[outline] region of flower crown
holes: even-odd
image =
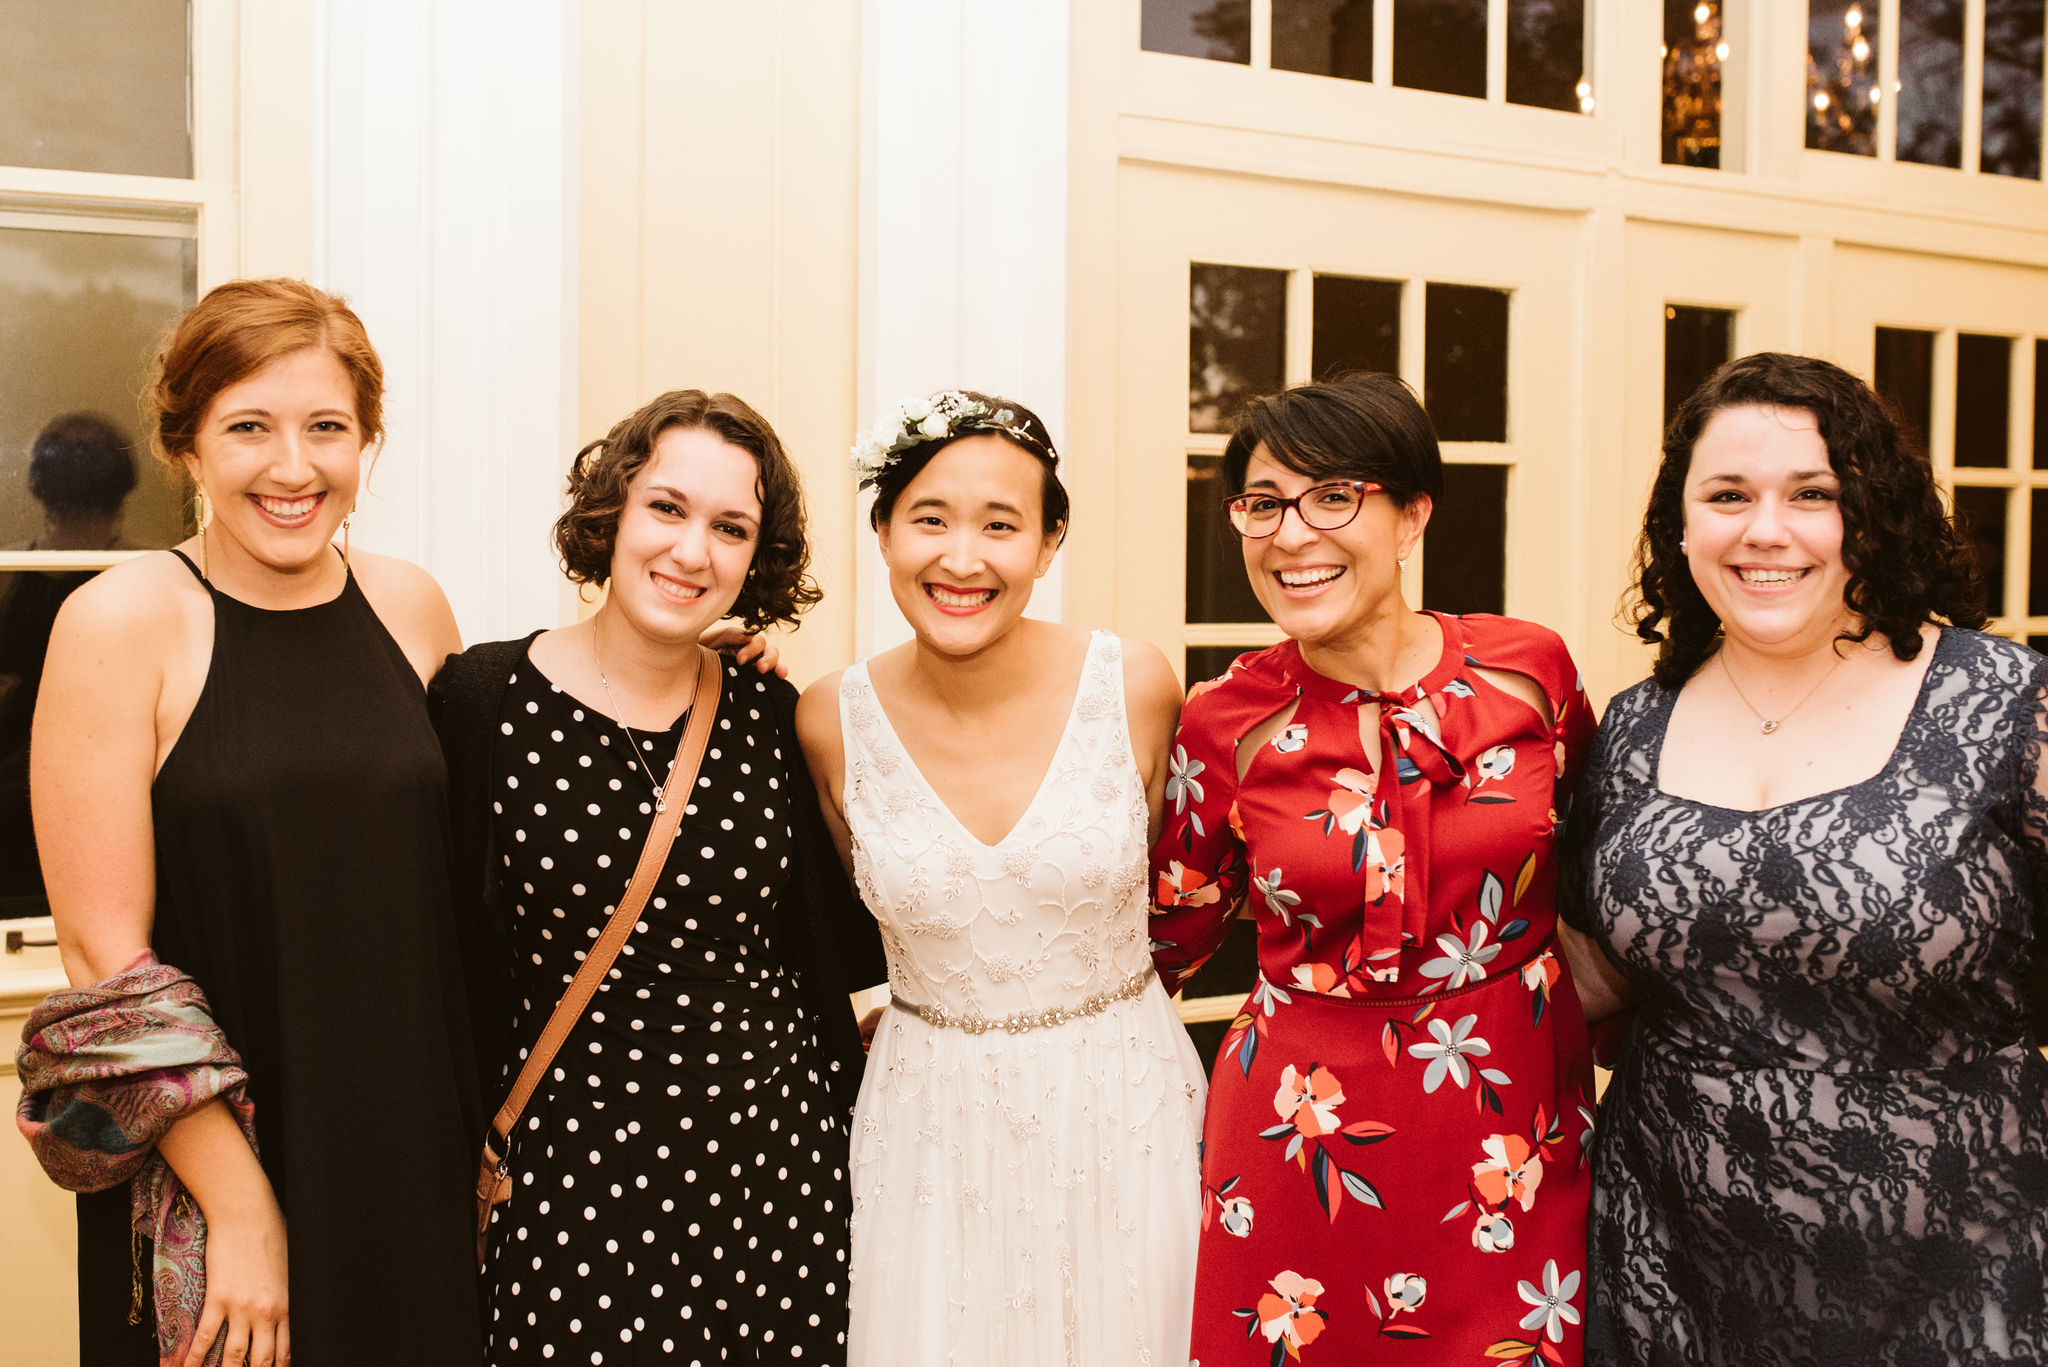
[[[879,420],[871,429],[858,435],[851,449],[851,462],[862,490],[875,485],[884,471],[904,452],[921,444],[945,440],[974,432],[1000,432],[1023,443],[1056,461],[1057,457],[1048,445],[1025,427],[1014,409],[994,406],[958,390],[945,390],[930,396],[909,398],[899,402],[894,413]]]

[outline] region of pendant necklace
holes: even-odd
[[[1846,657],[1838,653],[1834,663],[1799,700],[1777,718],[1768,718],[1750,700],[1739,684],[1727,663],[1725,649],[1717,654],[1725,674],[1738,697],[1759,720],[1761,734],[1768,736],[1776,732],[1784,722],[1790,719],[1832,676]]]
[[[592,637],[593,656],[601,685],[612,707],[614,721],[626,735],[635,763],[631,766],[638,770],[651,789],[656,813],[666,812],[666,805],[663,787],[654,782],[646,757],[647,750],[640,743],[624,720],[624,714],[608,681],[597,642],[597,628],[593,622]],[[687,717],[689,709],[683,715]]]

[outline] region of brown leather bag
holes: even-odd
[[[633,928],[664,865],[696,781],[715,717],[722,666],[716,653],[701,648],[700,672],[690,717],[664,788],[647,840],[628,886],[600,937],[589,951],[523,1065],[507,1099],[496,1114],[483,1145],[477,1187],[477,1253],[480,1268],[484,1261],[491,1210],[511,1197],[510,1138],[535,1089],[603,981]]]

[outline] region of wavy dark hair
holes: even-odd
[[[704,429],[755,456],[759,470],[758,490],[762,508],[759,535],[746,581],[729,614],[755,633],[777,623],[794,624],[798,616],[823,598],[807,571],[810,559],[804,499],[796,468],[770,424],[748,404],[733,395],[690,389],[664,393],[615,425],[606,436],[579,450],[568,478],[569,507],[556,522],[553,535],[567,575],[573,582],[603,584],[609,579],[618,524],[632,479],[646,465],[660,436],[673,429]]]
[[[878,531],[890,517],[903,490],[946,446],[964,437],[980,435],[997,436],[1040,461],[1042,473],[1041,490],[1042,529],[1064,541],[1070,518],[1070,499],[1058,473],[1059,454],[1043,421],[1028,407],[998,395],[965,389],[954,391],[995,411],[1007,409],[1015,415],[1015,426],[1023,430],[1025,440],[996,426],[964,426],[949,436],[912,445],[895,454],[874,480],[875,497],[870,509],[870,524]]]
[[[1411,388],[1395,375],[1357,371],[1253,399],[1246,405],[1222,457],[1225,480],[1231,495],[1242,489],[1252,454],[1262,445],[1282,465],[1312,479],[1357,479],[1378,484],[1397,507],[1406,510],[1423,494],[1440,504],[1445,490],[1439,443],[1433,425]]]
[[[1914,660],[1922,647],[1920,627],[1938,621],[1975,629],[1987,623],[1980,575],[1973,550],[1944,506],[1926,455],[1892,408],[1857,377],[1826,360],[1779,353],[1757,353],[1722,365],[1673,413],[1635,551],[1633,584],[1623,614],[1639,638],[1659,646],[1653,677],[1666,689],[1677,689],[1713,655],[1722,622],[1700,593],[1684,553],[1684,489],[1695,444],[1711,418],[1724,409],[1754,405],[1799,409],[1813,414],[1840,487],[1843,562],[1848,574],[1845,601],[1860,623],[1836,639],[1859,643],[1881,633],[1899,660]]]

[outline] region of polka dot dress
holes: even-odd
[[[779,737],[766,681],[728,665],[720,709],[690,807],[641,920],[530,1104],[514,1138],[514,1196],[494,1214],[487,1273],[492,1363],[836,1363],[844,1360],[847,1242],[846,1136],[821,1080],[821,1056],[795,984],[775,953],[776,903],[792,880],[791,737]],[[650,776],[664,780],[682,732],[636,733],[640,756],[609,717],[575,701],[522,661],[507,690],[494,818],[505,871],[522,1002],[513,1038],[533,1041],[628,883],[654,812]],[[510,1086],[510,1067],[491,1103]]]

